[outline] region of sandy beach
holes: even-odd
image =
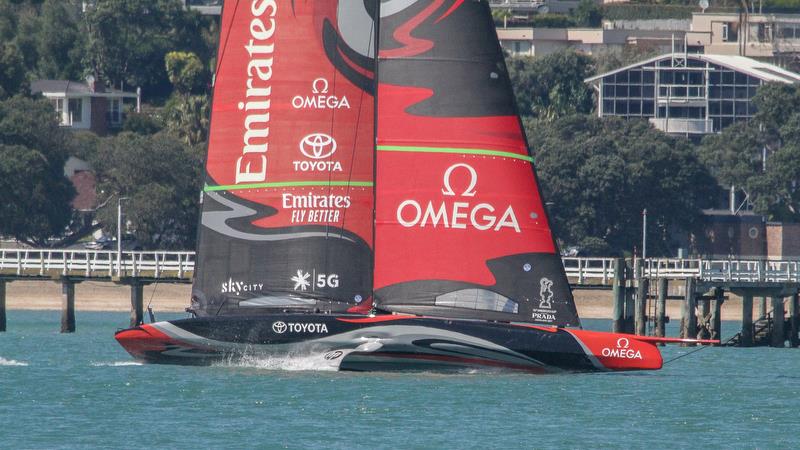
[[[11,310],[57,310],[61,308],[61,285],[55,282],[33,281],[15,281],[7,284],[7,308]],[[130,311],[130,291],[128,287],[106,282],[87,281],[76,285],[76,309],[82,311]],[[144,292],[145,305],[151,304],[155,312],[183,312],[189,302],[191,286],[187,284],[156,284],[146,286]],[[611,291],[603,290],[576,290],[574,294],[579,314],[583,318],[611,319],[612,304]],[[741,320],[741,299],[733,296],[724,303],[722,310],[722,320]],[[667,315],[675,320],[680,320],[681,301],[667,301]]]

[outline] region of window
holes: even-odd
[[[464,289],[436,296],[434,305],[438,306],[479,310],[484,310],[515,314],[518,313],[518,303],[495,292],[483,289]]]
[[[122,122],[121,109],[121,101],[118,99],[109,99],[108,111],[109,113],[109,122],[113,124],[119,124]]]
[[[731,22],[722,23],[722,42],[736,42],[738,39],[738,24]]]
[[[646,100],[642,102],[642,114],[646,116],[653,116],[654,110],[654,103],[655,102]]]
[[[83,115],[83,99],[78,98],[76,99],[68,99],[68,111],[70,119],[70,124],[75,123],[81,123]]]

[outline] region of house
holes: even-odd
[[[690,51],[694,50],[716,54],[744,56],[766,61],[782,66],[796,67],[800,66],[800,14],[782,14],[696,13],[692,15],[691,30],[685,35]]]
[[[90,130],[100,135],[106,134],[109,130],[121,127],[124,119],[124,100],[135,101],[137,111],[141,102],[141,90],[135,93],[107,88],[100,83],[96,83],[90,78],[85,82],[62,80],[42,80],[34,81],[31,85],[31,94],[41,94],[51,102],[60,119],[60,125],[76,129]]]
[[[800,75],[773,65],[742,56],[681,53],[668,53],[586,79],[597,91],[597,112],[600,117],[614,116],[646,118],[657,128],[668,133],[695,136],[719,132],[733,122],[750,120],[755,113],[755,107],[751,101],[758,87],[767,82],[800,83]]]
[[[568,49],[572,49],[587,54],[594,54],[610,52],[620,52],[627,46],[638,46],[662,52],[670,51],[675,45],[682,46],[685,32],[668,29],[663,30],[655,29],[617,29],[595,28],[526,28],[517,27],[513,28],[498,28],[497,32],[501,45],[505,51],[514,56],[542,56]]]

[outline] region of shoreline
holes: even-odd
[[[29,281],[21,280],[7,283],[6,302],[6,310],[53,310],[60,311],[62,302],[61,285],[57,282]],[[87,281],[75,285],[75,311],[116,312],[130,312],[130,287],[106,282]],[[191,284],[171,284],[163,283],[144,286],[144,306],[151,304],[155,312],[182,313],[189,304]],[[611,319],[612,309],[611,290],[574,290],[574,295],[579,317],[589,319]],[[722,320],[741,320],[741,298],[731,295],[722,306]],[[682,301],[667,301],[667,315],[673,321],[680,321]],[[754,310],[759,302],[754,301]]]

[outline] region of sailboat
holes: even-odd
[[[660,369],[663,361],[656,344],[666,339],[583,330],[546,212],[487,0],[226,0],[223,5],[195,274],[188,319],[149,323],[118,332],[115,339],[135,358],[152,363],[207,364],[244,356],[310,355],[340,370],[443,370],[483,367],[539,373]]]

